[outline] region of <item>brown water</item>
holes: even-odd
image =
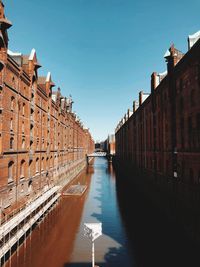
[[[34,230],[27,240],[6,264],[6,266],[13,267],[41,267],[46,266],[50,267],[87,266],[91,266],[91,243],[83,234],[83,224],[86,222],[102,222],[103,235],[95,241],[95,260],[101,267],[106,266],[123,266],[125,267],[134,266],[128,251],[127,240],[121,220],[120,213],[118,207],[116,192],[115,176],[111,165],[108,164],[105,158],[100,158],[95,160],[94,165],[90,165],[73,183],[87,184],[88,188],[84,195],[80,197],[71,196],[62,198],[58,205]]]

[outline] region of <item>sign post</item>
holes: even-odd
[[[88,237],[91,240],[92,244],[92,267],[95,267],[95,254],[94,243],[95,239],[99,238],[98,237],[102,235],[102,223],[84,223],[84,235]]]

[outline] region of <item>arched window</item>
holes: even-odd
[[[10,108],[12,112],[14,109],[14,103],[15,99],[13,95],[11,98]]]
[[[28,170],[29,178],[33,177],[32,176],[32,160],[29,160],[29,172]]]
[[[14,162],[12,161],[10,161],[8,165],[8,183],[9,183],[13,182],[14,168]]]
[[[39,158],[37,158],[36,161],[36,173],[39,172]]]
[[[9,196],[8,197],[10,201],[12,200],[13,196],[13,192],[12,187],[9,191]]]
[[[20,178],[24,178],[24,174],[25,164],[25,160],[22,160],[20,164]]]
[[[14,147],[14,138],[12,136],[10,139],[10,149],[13,149]]]
[[[37,140],[36,147],[37,151],[39,148],[39,141]]]
[[[28,193],[29,195],[32,190],[32,181],[31,179],[28,183]]]
[[[23,136],[22,141],[22,149],[26,148],[25,147],[25,138]]]

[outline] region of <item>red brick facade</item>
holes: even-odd
[[[151,79],[151,94],[147,95],[140,91],[139,102],[133,102],[133,112],[128,112],[118,125],[116,129],[116,158],[129,161],[134,165],[154,175],[160,175],[165,177],[169,177],[184,184],[200,184],[200,87],[200,39],[188,50],[185,56],[172,45],[165,56],[167,64],[167,74],[161,74],[153,73]]]
[[[38,77],[38,70],[41,66],[38,62],[34,48],[29,56],[13,53],[8,50],[8,43],[7,30],[12,24],[4,17],[4,5],[0,2],[0,66],[0,199],[2,208],[10,207],[14,203],[28,199],[30,195],[37,195],[47,188],[59,183],[59,179],[69,170],[85,159],[87,153],[92,153],[94,149],[94,143],[88,130],[84,128],[72,111],[72,100],[61,95],[60,89],[53,92],[52,89],[55,86],[51,79],[50,73],[45,77]]]

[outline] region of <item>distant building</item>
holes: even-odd
[[[108,154],[115,155],[115,135],[113,134],[109,135],[108,134],[107,143],[107,148]]]

